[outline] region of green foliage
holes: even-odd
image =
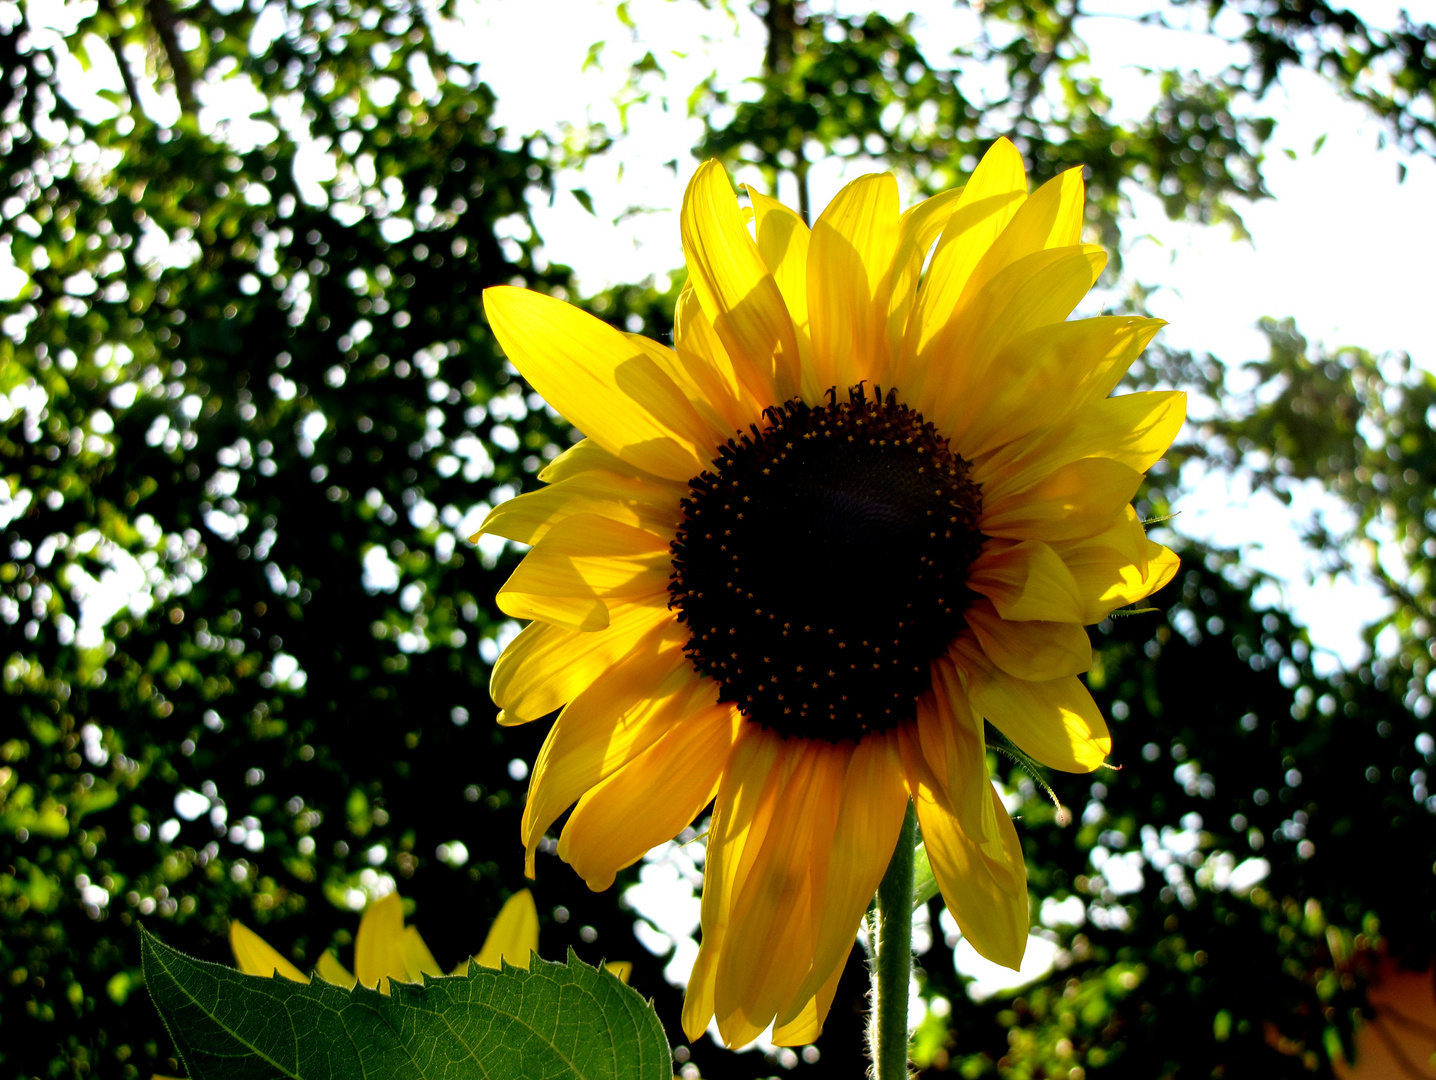
[[[550,195],[550,168],[605,151],[608,141],[498,131],[492,92],[443,51],[446,7],[360,0],[271,5],[277,37],[262,33],[258,5],[103,0],[64,32],[37,32],[0,10],[0,238],[30,282],[0,317],[0,971],[0,1074],[143,1078],[179,1069],[140,985],[138,917],[193,954],[228,960],[227,920],[241,917],[295,960],[348,940],[357,897],[396,878],[443,962],[471,953],[505,895],[519,886],[521,788],[507,762],[534,759],[542,726],[496,730],[485,686],[496,644],[513,630],[490,603],[515,553],[461,542],[488,506],[533,484],[536,471],[574,436],[509,370],[486,331],[479,298],[486,285],[516,281],[563,295],[571,280],[542,258],[527,206]],[[1221,406],[1150,478],[1141,513],[1165,514],[1187,461],[1247,470],[1280,497],[1304,481],[1327,489],[1355,524],[1313,521],[1308,538],[1336,567],[1362,565],[1395,602],[1379,658],[1351,673],[1318,674],[1299,626],[1251,604],[1255,581],[1230,554],[1187,549],[1185,571],[1157,608],[1100,626],[1092,685],[1112,721],[1121,770],[1048,779],[1079,821],[1065,827],[1026,771],[992,759],[1018,796],[1035,905],[1076,900],[1081,920],[1043,927],[1059,947],[1057,971],[1020,993],[971,1004],[942,944],[924,959],[927,991],[951,1002],[951,1016],[924,1024],[920,1046],[931,1069],[1033,1076],[1077,1065],[1115,1077],[1320,1073],[1363,1005],[1363,959],[1383,947],[1419,963],[1436,934],[1430,861],[1383,858],[1383,850],[1430,851],[1430,621],[1436,618],[1431,379],[1359,350],[1322,351],[1275,322],[1255,393],[1236,395],[1220,360],[1152,350],[1132,382],[1203,390]],[[1260,196],[1268,135],[1259,97],[1292,64],[1314,69],[1379,116],[1403,146],[1431,152],[1432,28],[1408,19],[1385,31],[1319,2],[1218,4],[1243,30],[1241,60],[1215,80],[1154,70],[1151,108],[1124,119],[1085,65],[1082,11],[1067,2],[986,3],[975,39],[949,63],[920,50],[912,21],[768,2],[766,68],[712,79],[689,104],[706,125],[698,152],[800,175],[817,157],[873,158],[932,190],[954,182],[997,133],[1013,135],[1038,179],[1086,163],[1102,242],[1115,245],[1127,189],[1155,192],[1173,216],[1232,223],[1239,200]],[[537,884],[546,952],[568,944],[634,958],[634,979],[674,1031],[679,993],[630,935],[634,917],[545,857]],[[856,958],[840,986],[816,1074],[852,1075],[866,978]],[[110,116],[81,112],[59,89],[65,57],[96,61],[106,49],[123,60]],[[600,318],[666,335],[677,290],[632,284],[588,301]],[[218,79],[255,90],[250,127],[209,127],[198,107]],[[702,1049],[703,1075],[767,1076],[767,1061]],[[326,140],[335,178],[300,185],[308,136]],[[1140,887],[1117,894],[1101,870],[1114,857],[1140,869]],[[1254,889],[1222,885],[1234,867],[1262,857],[1271,871]],[[101,582],[127,595],[116,611],[84,606]],[[657,47],[633,72],[647,86],[663,79]]]
[[[434,947],[455,958],[473,950],[520,868],[491,848],[441,861],[438,846],[487,834],[516,838],[519,792],[505,764],[534,750],[522,737],[500,753],[478,647],[502,626],[488,601],[504,576],[494,559],[455,541],[465,516],[519,488],[568,434],[512,377],[484,329],[479,293],[497,281],[558,287],[565,275],[536,267],[526,200],[548,174],[523,140],[503,140],[491,124],[492,97],[469,70],[443,65],[419,11],[341,3],[293,7],[278,39],[251,55],[254,11],[185,10],[204,47],[171,61],[205,78],[231,77],[263,89],[268,135],[247,148],[181,110],[163,125],[123,99],[113,120],[86,120],[54,88],[58,46],[19,32],[6,39],[18,58],[3,134],[5,222],[0,232],[31,284],[6,311],[0,414],[0,487],[6,494],[0,576],[5,715],[0,782],[5,874],[0,880],[0,1010],[36,1025],[33,1039],[0,1038],[5,1075],[65,1075],[90,1069],[124,1077],[170,1071],[165,1040],[122,976],[137,971],[136,915],[162,920],[172,940],[218,959],[231,915],[259,925],[285,950],[317,952],[346,930],[352,896],[387,874],[421,905]],[[298,186],[298,127],[281,117],[281,95],[301,110],[310,133],[333,136],[338,176],[315,191]],[[99,47],[89,31],[148,39],[153,3],[100,9],[70,40]],[[99,580],[120,591],[119,612],[82,613]]]
[[[1032,986],[973,1005],[939,960],[925,961],[929,991],[949,998],[956,1041],[947,1064],[967,1075],[1034,1076],[1076,1066],[1114,1076],[1304,1075],[1329,1069],[1330,1050],[1348,1037],[1363,1004],[1363,979],[1379,945],[1420,969],[1429,962],[1436,933],[1436,877],[1428,860],[1392,854],[1428,850],[1434,801],[1423,785],[1436,756],[1429,719],[1408,713],[1368,671],[1319,676],[1304,635],[1287,617],[1251,606],[1252,581],[1235,578],[1233,557],[1188,547],[1179,580],[1157,600],[1168,616],[1104,621],[1093,636],[1098,659],[1088,680],[1111,724],[1118,768],[1087,777],[1049,776],[1078,821],[1058,827],[1040,789],[1016,767],[1001,776],[1022,798],[1019,825],[1043,932],[1058,946],[1055,971]],[[1265,877],[1251,881],[1255,860],[1265,860]]]
[[[811,161],[821,158],[871,159],[907,172],[926,191],[940,191],[960,182],[996,135],[1009,135],[1023,152],[1035,182],[1075,165],[1087,166],[1089,204],[1095,208],[1103,242],[1116,248],[1124,182],[1135,180],[1160,194],[1171,217],[1241,225],[1232,199],[1265,196],[1259,165],[1272,122],[1249,113],[1254,104],[1238,73],[1211,83],[1176,69],[1149,73],[1159,86],[1154,105],[1143,119],[1127,123],[1113,116],[1112,102],[1090,70],[1076,5],[999,3],[982,6],[979,38],[956,54],[951,68],[934,64],[915,39],[914,15],[894,21],[875,13],[859,17],[807,10],[787,0],[765,6],[770,42],[759,98],[710,81],[705,95],[689,105],[708,125],[697,153],[761,166],[771,177],[786,169],[797,177],[803,213],[810,217],[805,180]],[[997,90],[969,96],[964,72],[995,69],[1005,75]]]
[[[1350,512],[1350,523],[1314,515],[1305,528],[1308,545],[1322,553],[1331,572],[1358,572],[1383,590],[1393,605],[1391,614],[1368,629],[1368,639],[1389,642],[1372,673],[1402,697],[1406,706],[1425,717],[1433,706],[1426,682],[1433,668],[1430,641],[1436,606],[1436,376],[1412,367],[1408,356],[1381,357],[1359,348],[1333,350],[1311,346],[1290,321],[1268,320],[1262,325],[1271,346],[1267,359],[1246,365],[1256,384],[1242,396],[1229,395],[1228,414],[1210,427],[1218,442],[1206,452],[1229,469],[1243,462],[1257,487],[1289,503],[1299,486],[1316,483]]]
[[[1317,0],[1282,0],[1272,3],[1222,1],[1208,6],[1212,17],[1234,13],[1245,27],[1242,39],[1250,50],[1250,62],[1238,67],[1235,73],[1264,91],[1276,82],[1285,68],[1299,66],[1318,71],[1346,94],[1382,118],[1399,143],[1411,152],[1436,153],[1436,123],[1430,107],[1436,88],[1436,26],[1414,21],[1406,9],[1399,11],[1396,27],[1382,28],[1368,24],[1356,12]]]
[[[584,965],[571,952],[567,965],[534,959],[528,971],[506,965],[502,972],[471,965],[468,975],[426,979],[424,985],[392,984],[392,996],[361,987],[345,991],[316,978],[306,985],[279,978],[263,979],[192,959],[142,932],[146,981],[192,1080],[244,1080],[280,1076],[303,1080],[327,1080],[368,1075],[429,1080],[473,1076],[550,1077],[554,1080],[670,1080],[671,1059],[662,1028],[651,1007],[609,972]]]

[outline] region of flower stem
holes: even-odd
[[[872,969],[873,1015],[870,1030],[870,1052],[874,1062],[876,1080],[904,1080],[908,1079],[908,1002],[912,957],[912,903],[917,816],[910,801],[894,853],[878,891],[872,938],[875,944],[875,956]]]

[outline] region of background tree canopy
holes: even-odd
[[[0,1075],[145,1077],[174,1070],[173,1049],[141,987],[138,923],[191,954],[228,961],[227,923],[240,917],[296,961],[347,941],[365,896],[396,882],[443,965],[476,949],[502,900],[524,884],[517,836],[526,775],[545,725],[498,729],[486,691],[490,662],[513,629],[491,604],[517,553],[463,541],[489,506],[533,486],[540,467],[578,436],[526,388],[498,351],[480,311],[484,286],[515,282],[568,297],[570,271],[543,261],[529,208],[550,197],[554,168],[607,153],[608,140],[496,129],[493,92],[445,50],[449,6],[363,0],[105,0],[48,8],[0,1],[0,237],[26,281],[0,308],[0,972]],[[1233,384],[1237,361],[1153,349],[1129,381],[1201,391],[1219,404],[1151,477],[1138,509],[1160,517],[1177,493],[1185,460],[1244,470],[1279,497],[1314,479],[1351,509],[1351,533],[1309,536],[1335,569],[1361,560],[1395,605],[1374,659],[1352,671],[1318,675],[1303,628],[1251,601],[1259,581],[1231,553],[1185,546],[1183,572],[1149,614],[1102,623],[1090,683],[1112,721],[1122,770],[1047,779],[1078,819],[1066,827],[1026,772],[994,754],[993,773],[1020,797],[1037,928],[1058,946],[1056,968],[1023,992],[970,1002],[941,935],[921,961],[930,1011],[918,1033],[918,1063],[971,1076],[1327,1075],[1365,1005],[1368,974],[1384,953],[1423,970],[1436,944],[1431,620],[1436,617],[1436,379],[1395,357],[1310,346],[1290,323],[1269,323],[1270,353]],[[769,41],[762,70],[716,74],[686,104],[706,125],[695,152],[797,179],[820,157],[874,157],[924,191],[949,187],[997,134],[1014,138],[1037,180],[1085,162],[1101,241],[1116,245],[1131,189],[1158,192],[1172,217],[1234,223],[1240,200],[1263,196],[1264,95],[1293,64],[1316,71],[1374,114],[1409,152],[1435,154],[1436,28],[1407,18],[1382,28],[1320,0],[1241,0],[1204,9],[1240,27],[1245,59],[1214,80],[1157,70],[1155,104],[1140,124],[1115,122],[1101,84],[1083,72],[1082,9],[1072,0],[985,4],[980,38],[942,67],[928,61],[908,21],[757,0]],[[634,914],[548,858],[536,884],[545,954],[634,959],[632,984],[653,998],[673,1039],[681,994],[633,935]],[[854,1075],[866,979],[854,955],[814,1063],[732,1054],[705,1041],[679,1054],[705,1076]],[[658,337],[668,332],[676,290],[648,281],[581,299],[598,316]],[[73,103],[77,67],[119,64],[107,116]],[[208,107],[219,87],[245,89],[244,110],[218,122]],[[965,97],[957,76],[978,67],[1006,92]],[[651,55],[631,73],[634,87],[662,82],[662,61]],[[1374,537],[1396,545],[1401,565],[1364,555]],[[316,144],[335,164],[329,179],[312,179]],[[1269,864],[1255,887],[1233,870]]]

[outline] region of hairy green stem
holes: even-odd
[[[872,966],[872,1015],[869,1037],[876,1080],[904,1080],[908,1079],[908,1000],[912,959],[912,909],[917,816],[910,801],[894,853],[878,891],[873,924],[870,928],[874,950]]]

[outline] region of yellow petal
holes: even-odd
[[[936,299],[939,293],[949,294],[950,302],[943,306],[950,310],[969,283],[972,273],[1020,210],[1027,197],[1028,189],[1025,168],[1020,154],[1009,140],[1001,137],[988,149],[965,185],[952,217],[942,235],[929,272],[929,283]]]
[[[697,677],[681,647],[658,639],[630,654],[566,706],[543,744],[534,768],[522,823],[527,875],[533,877],[537,846],[550,825],[581,796],[654,743],[664,733],[701,709],[716,703],[717,683]]]
[[[846,963],[839,963],[832,969],[831,973],[816,995],[805,1002],[791,1020],[776,1023],[772,1037],[773,1044],[780,1046],[796,1046],[809,1044],[815,1041],[821,1033]],[[850,952],[853,942],[849,941],[848,948]]]
[[[917,746],[931,774],[930,778],[922,771],[920,762],[907,761],[909,779],[916,778],[934,790],[975,843],[996,842],[997,836],[986,796],[990,783],[986,760],[985,735],[981,718],[974,714],[953,661],[945,656],[932,664],[932,690],[920,698],[917,704],[916,723]]]
[[[878,292],[888,298],[887,329],[889,344],[885,368],[874,372],[873,377],[881,386],[893,386],[896,357],[900,354],[911,314],[917,299],[919,278],[928,254],[954,213],[966,188],[957,188],[939,194],[914,205],[902,213],[899,219],[897,244],[889,276]]]
[[[744,862],[750,862],[766,836],[776,801],[776,784],[769,783],[785,744],[781,738],[755,724],[745,724],[731,754],[715,802],[706,853],[701,915],[702,937],[699,953],[689,980],[682,1015],[682,1028],[690,1041],[700,1037],[714,1016],[716,974],[725,946],[734,896],[740,883]]]
[[[722,354],[711,356],[680,355],[672,348],[640,335],[628,333],[625,337],[654,361],[657,368],[680,388],[684,398],[703,419],[703,427],[694,430],[695,448],[700,458],[712,456],[718,446],[730,436],[734,425],[727,419],[732,404],[722,399],[721,392],[726,390],[731,370]]]
[[[1065,171],[1044,184],[1023,203],[973,271],[967,289],[971,291],[980,288],[1006,267],[1035,252],[1079,244],[1083,219],[1085,187],[1080,166]]]
[[[741,383],[731,358],[694,292],[690,281],[682,290],[675,307],[674,320],[675,349],[681,363],[692,370],[694,379],[703,387],[704,396],[726,423],[725,437],[745,428],[758,419],[767,402],[759,403],[750,390]]]
[[[969,388],[976,399],[962,441],[963,454],[971,460],[1037,430],[1055,425],[1077,409],[1106,397],[1162,325],[1163,320],[1118,316],[1107,316],[1046,325],[1033,329],[1006,344],[990,369],[1004,373],[1002,378],[986,380]]]
[[[1141,538],[1143,553],[1141,561],[1134,560],[1128,550],[1108,542],[1084,542],[1062,546],[1063,550],[1058,553],[1076,582],[1083,603],[1082,622],[1097,623],[1118,608],[1140,601],[1161,589],[1174,577],[1180,563],[1179,556],[1163,546]]]
[[[404,955],[403,938],[404,934],[402,902],[396,891],[370,903],[363,914],[355,940],[355,966],[358,983],[370,989],[377,987],[385,994],[389,993],[388,977],[404,980],[407,973]]]
[[[928,368],[947,357],[941,338],[961,306],[972,272],[1026,198],[1026,178],[1020,155],[1008,140],[1000,139],[990,147],[958,197],[944,228],[918,296],[916,307],[909,321],[893,377],[907,401],[915,401]]]
[[[1091,665],[1092,652],[1089,637],[1083,626],[1073,622],[1011,621],[1002,619],[989,601],[982,599],[970,605],[964,615],[984,653],[1002,670],[1016,678],[1039,681],[1059,678],[1087,671]]]
[[[864,378],[870,379],[888,366],[887,299],[879,291],[889,281],[898,238],[899,201],[896,179],[890,174],[872,174],[850,182],[833,199],[813,227],[807,285],[813,363],[820,393],[835,385],[840,392]]]
[[[1149,391],[1104,399],[1082,408],[1050,431],[1040,431],[973,462],[972,479],[983,485],[984,500],[995,500],[1021,489],[1070,462],[1087,457],[1107,457],[1144,473],[1170,446],[1185,420],[1185,394],[1178,391]]]
[[[678,387],[647,355],[621,332],[577,308],[540,293],[498,285],[484,291],[485,314],[505,353],[530,383],[567,420],[612,454],[649,472],[674,480],[685,480],[701,471],[708,459],[697,448],[711,446],[711,430]]]
[[[1003,269],[974,296],[970,304],[935,333],[923,358],[937,366],[922,383],[919,401],[925,414],[960,447],[965,447],[966,432],[980,417],[980,397],[973,389],[1005,375],[992,367],[1010,341],[1036,328],[1064,321],[1097,279],[1106,261],[1106,253],[1094,244],[1034,252]]]
[[[808,255],[811,234],[807,226],[798,214],[777,200],[745,186],[754,211],[754,228],[757,247],[781,294],[800,342],[808,334],[809,312],[808,287]]]
[[[675,621],[664,602],[647,604],[615,603],[609,607],[610,621],[607,628],[588,634],[541,622],[530,623],[504,650],[491,673],[490,695],[512,724],[536,719],[561,707],[633,649],[650,633],[663,627],[667,636],[680,643],[687,640],[686,628]]]
[[[802,1013],[820,1029],[832,996],[825,988],[841,971],[853,946],[860,921],[881,880],[901,829],[907,803],[902,767],[892,738],[874,737],[861,741],[853,752],[841,785],[837,821],[832,837],[830,854],[825,857],[826,877],[820,876],[815,861],[813,895],[815,931],[812,968],[790,1004],[790,1015],[778,1014],[779,1029],[796,1025],[785,1037],[796,1039]]]
[[[1017,541],[996,539],[987,541],[982,552],[969,569],[968,586],[991,601],[1003,619],[1080,622],[1085,609],[1080,590],[1071,572],[1061,558],[1045,543],[1035,540]]]
[[[676,724],[639,755],[586,792],[578,802],[561,835],[558,853],[595,892],[611,887],[617,871],[637,861],[652,848],[682,832],[713,798],[739,723],[743,722],[731,705],[714,705]]]
[[[1105,721],[1085,685],[1074,676],[1042,681],[1031,681],[1015,678],[995,667],[986,657],[959,639],[952,652],[964,676],[969,698],[975,710],[1010,738],[1024,752],[1048,767],[1070,772],[1089,772],[1103,764],[1111,749],[1111,740]]]
[[[332,951],[326,950],[320,957],[315,966],[316,973],[320,978],[329,983],[345,989],[351,989],[355,986],[357,981],[356,977],[340,964]]]
[[[653,482],[602,470],[586,470],[568,478],[505,501],[491,511],[471,541],[486,532],[531,545],[535,544],[557,523],[576,514],[593,514],[658,535],[675,531],[683,515],[677,501],[686,493],[686,488],[664,482]]]
[[[607,962],[604,966],[606,970],[613,974],[625,985],[629,984],[633,966],[632,962],[622,961],[617,961],[613,962]]]
[[[592,439],[584,438],[561,453],[538,473],[538,479],[545,484],[557,483],[590,470],[618,473],[628,477],[658,483],[671,483],[631,464],[605,449]]]
[[[792,324],[780,292],[744,222],[727,175],[716,161],[701,165],[686,190],[681,213],[681,233],[686,262],[694,292],[732,362],[740,383],[757,399],[772,405],[796,394],[800,383],[800,359]],[[681,478],[696,475],[699,470],[691,470]]]
[[[506,901],[492,925],[481,949],[474,959],[480,967],[499,969],[502,961],[525,970],[530,969],[531,953],[537,953],[539,926],[536,906],[530,890],[524,889],[516,893]]]
[[[1127,465],[1109,458],[1084,458],[1061,467],[1024,490],[1012,492],[984,504],[979,527],[984,534],[997,537],[1051,541],[1074,539],[1097,534],[1119,517],[1142,483],[1143,474]]]
[[[252,930],[236,920],[230,923],[230,941],[238,969],[244,974],[266,977],[277,975],[295,982],[308,983],[309,978]]]
[[[406,926],[401,939],[401,945],[405,971],[404,982],[421,983],[424,975],[439,976],[444,974],[415,926]]]
[[[495,598],[498,608],[514,618],[538,619],[574,630],[589,631],[605,628],[611,619],[604,599],[654,596],[666,593],[671,567],[669,538],[592,514],[578,514],[557,522],[524,558]]]
[[[1030,924],[1025,867],[1020,845],[1010,817],[989,783],[986,793],[998,831],[997,855],[991,854],[994,845],[983,846],[978,839],[967,834],[942,800],[926,787],[919,787],[914,801],[928,856],[943,899],[964,936],[983,957],[1013,969],[1019,968],[1026,946]]]
[[[724,948],[717,965],[714,1006],[720,1033],[728,1046],[745,1045],[773,1023],[778,1014],[798,1005],[808,996],[797,993],[808,973],[808,964],[793,958],[811,958],[814,948],[814,877],[826,874],[837,817],[841,783],[852,750],[811,740],[790,740],[767,781],[774,804],[765,836],[758,842],[748,841],[734,892]]]

